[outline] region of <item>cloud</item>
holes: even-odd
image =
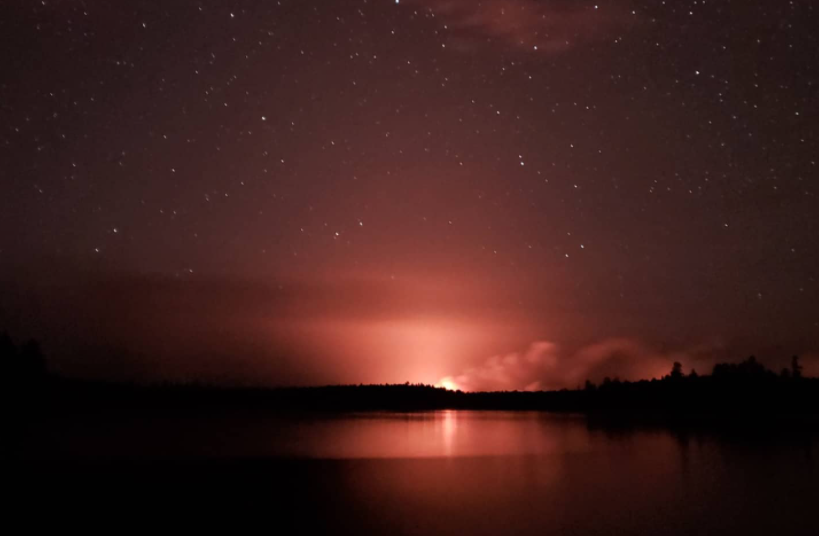
[[[579,44],[597,41],[607,38],[613,33],[634,23],[635,18],[622,2],[606,2],[542,0],[409,0],[427,8],[443,21],[460,48],[467,48],[487,39],[511,48],[543,54],[553,54],[565,51]]]

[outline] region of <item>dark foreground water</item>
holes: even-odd
[[[819,444],[807,434],[722,434],[598,426],[582,418],[533,413],[445,411],[415,414],[374,413],[329,417],[310,417],[104,420],[77,419],[46,427],[25,448],[25,461],[16,460],[4,487],[13,493],[4,505],[30,527],[71,525],[117,532],[138,527],[144,530],[188,529],[208,526],[230,532],[249,529],[272,534],[521,534],[761,534],[819,534]]]

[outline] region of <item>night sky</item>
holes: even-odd
[[[147,380],[190,379],[272,385],[412,381],[475,389],[570,387],[606,375],[637,379],[666,373],[674,360],[708,373],[715,360],[739,360],[753,353],[777,371],[800,353],[808,371],[819,369],[819,49],[817,8],[811,0],[706,1],[588,0],[206,0],[202,1],[2,0],[0,21],[0,331],[40,339],[54,369],[69,375]]]

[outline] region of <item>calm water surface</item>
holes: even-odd
[[[182,498],[196,504],[232,505],[268,517],[287,533],[425,534],[819,534],[819,446],[807,436],[783,438],[761,434],[751,438],[677,433],[665,429],[627,430],[591,426],[585,418],[537,413],[443,411],[424,413],[370,413],[331,417],[280,417],[265,419],[169,419],[116,423],[74,422],[50,433],[50,449],[85,462],[58,463],[48,471],[69,473],[60,482],[70,481],[78,473],[98,487],[128,493],[147,489],[157,503]]]

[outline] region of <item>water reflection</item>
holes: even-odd
[[[266,442],[269,454],[321,458],[409,458],[528,455],[553,452],[580,451],[589,448],[589,433],[578,417],[556,417],[534,412],[525,413],[460,411],[447,411],[412,413],[366,413],[349,415],[344,418],[320,418],[285,420],[277,423],[277,434]],[[263,438],[266,434],[264,430],[259,430]]]
[[[813,511],[819,500],[816,442],[769,437],[735,438],[657,428],[645,429],[590,422],[583,417],[533,413],[443,411],[418,413],[370,413],[324,416],[169,418],[110,423],[72,421],[38,443],[78,456],[137,459],[137,464],[79,465],[73,474],[70,464],[56,467],[70,476],[48,480],[72,486],[77,480],[94,480],[98,490],[149,490],[152,495],[167,489],[175,506],[178,497],[194,497],[198,516],[200,501],[216,496],[218,509],[240,492],[260,502],[267,517],[272,508],[281,527],[299,527],[292,533],[403,534],[730,534],[817,534]],[[172,458],[172,463],[141,463],[153,457]],[[60,497],[72,497],[75,490],[67,489]],[[41,482],[27,477],[23,482]]]
[[[588,421],[584,416],[562,415],[536,412],[464,411],[447,410],[415,413],[377,412],[337,415],[222,416],[139,419],[100,422],[93,419],[66,420],[32,436],[32,444],[25,449],[33,458],[42,455],[51,457],[56,452],[68,457],[104,458],[274,458],[348,459],[502,457],[569,455],[593,452],[602,457],[639,456],[643,465],[656,463],[684,472],[702,452],[713,450],[708,456],[716,456],[720,450],[726,450],[732,455],[750,450],[776,450],[777,437],[762,434],[749,438],[716,437],[708,433],[670,430],[666,428],[641,429]],[[788,450],[806,463],[813,463],[818,445],[809,434],[786,440]]]
[[[452,410],[444,410],[441,421],[443,430],[442,431],[444,446],[444,454],[447,456],[453,456],[453,447],[457,431],[458,415],[456,411]]]

